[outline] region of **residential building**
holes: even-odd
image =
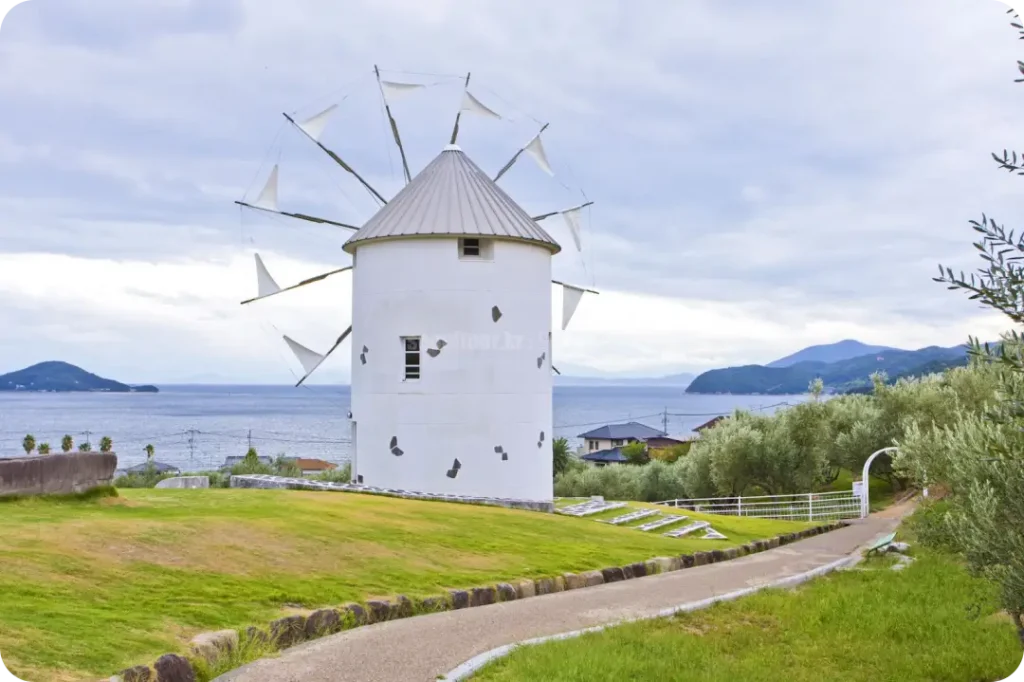
[[[666,433],[637,422],[627,422],[629,423],[606,425],[576,436],[584,440],[584,449],[587,454],[623,446],[635,442],[645,442],[649,439],[659,437],[667,437]]]
[[[295,458],[294,461],[300,470],[303,476],[311,476],[320,474],[337,468],[336,464],[319,459],[305,458]]]

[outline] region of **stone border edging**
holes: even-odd
[[[437,494],[376,487],[367,485],[347,483],[335,483],[262,474],[248,474],[244,475],[232,475],[229,480],[229,487],[234,488],[313,490],[335,492],[347,492],[423,501],[434,501],[451,502],[553,513],[555,508],[553,502],[470,496],[450,494]]]
[[[834,521],[829,523],[767,539],[755,540],[739,546],[667,557],[659,557],[623,566],[616,566],[574,574],[569,572],[559,576],[525,579],[466,589],[450,589],[445,594],[414,600],[400,594],[391,600],[382,599],[319,609],[307,615],[291,615],[272,621],[266,629],[251,627],[244,629],[242,638],[236,630],[199,634],[191,643],[191,656],[205,658],[212,663],[234,648],[250,642],[267,643],[280,650],[357,627],[429,613],[482,606],[653,575],[721,562],[772,549],[847,526],[848,522]],[[195,674],[187,658],[178,654],[164,654],[154,666],[160,678],[147,666],[142,665],[127,669],[109,679],[113,682],[195,682]]]
[[[848,556],[812,570],[762,585],[747,588],[662,610],[652,615],[628,619],[559,634],[535,638],[512,644],[501,646],[473,657],[459,666],[437,678],[444,682],[462,682],[493,661],[508,655],[518,648],[573,638],[625,624],[667,617],[677,614],[705,609],[717,603],[735,600],[766,589],[794,586],[833,571],[851,566],[861,560],[858,556]]]

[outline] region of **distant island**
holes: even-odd
[[[912,351],[862,344],[856,341],[847,340],[835,344],[811,347],[766,365],[751,365],[707,371],[696,377],[685,391],[692,394],[735,394],[794,395],[807,393],[809,383],[817,378],[821,378],[828,393],[853,393],[870,392],[872,385],[870,376],[876,372],[885,372],[890,382],[900,378],[921,376],[968,364],[967,347],[942,348],[934,346]]]
[[[57,361],[46,361],[12,373],[0,375],[0,392],[24,391],[29,392],[99,392],[122,393],[157,393],[160,389],[151,385],[133,386],[97,376],[69,363]]]

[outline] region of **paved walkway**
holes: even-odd
[[[278,658],[264,659],[217,678],[217,682],[431,682],[471,658],[493,648],[530,639],[657,613],[667,608],[774,581],[824,566],[853,552],[880,535],[894,531],[902,514],[874,516],[844,528],[779,548],[729,561],[631,580],[504,603],[391,621],[350,630],[286,650]]]

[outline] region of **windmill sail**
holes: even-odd
[[[562,330],[566,329],[577,308],[585,290],[574,286],[563,284],[563,301]]]
[[[320,354],[302,345],[285,335],[284,339],[306,372],[296,385],[298,387],[331,355],[352,332],[352,326],[349,326],[338,338],[332,347],[324,354]]]
[[[330,117],[337,108],[337,104],[334,104],[318,114],[296,125],[312,139],[318,142],[320,137],[325,129]]]
[[[298,128],[323,151],[345,170],[352,175],[379,201],[383,204],[387,203],[383,196],[375,189],[357,172],[334,152],[321,143],[318,138],[326,123],[326,115],[334,109],[330,108],[301,124],[286,113],[282,114],[288,121]]]
[[[278,211],[278,165],[275,163],[264,187],[253,203],[255,207],[266,210],[276,212]]]
[[[533,157],[538,166],[548,174],[552,176],[555,175],[549,163],[541,141],[540,132],[526,146],[524,150]]]
[[[563,217],[568,225],[578,251],[582,251],[581,241],[580,208],[575,208],[562,212]]]
[[[257,272],[258,298],[262,298],[268,296],[278,293],[282,290],[268,271],[258,253],[256,253],[255,258]]]
[[[500,115],[485,105],[467,90],[464,93],[464,97],[461,111],[469,111],[490,118],[501,119]]]
[[[526,149],[526,146],[522,146],[512,157],[498,172],[494,178],[495,183],[511,168]],[[544,123],[537,135],[538,136],[546,130],[549,125],[550,124]]]
[[[387,117],[389,121],[394,140],[399,150],[402,162],[405,179],[407,183],[411,181],[411,176],[404,148],[400,136],[396,122],[391,112],[390,105],[386,95],[385,82],[381,81],[378,67],[375,65],[374,67],[381,93]],[[415,84],[395,83],[388,82],[388,88],[398,92],[407,92],[411,89],[415,89],[424,86]]]
[[[257,266],[258,296],[241,302],[244,305],[311,284],[323,280],[332,275],[350,270],[353,266],[346,266],[303,280],[296,284],[283,288],[279,287],[270,275],[257,253],[256,258]]]

